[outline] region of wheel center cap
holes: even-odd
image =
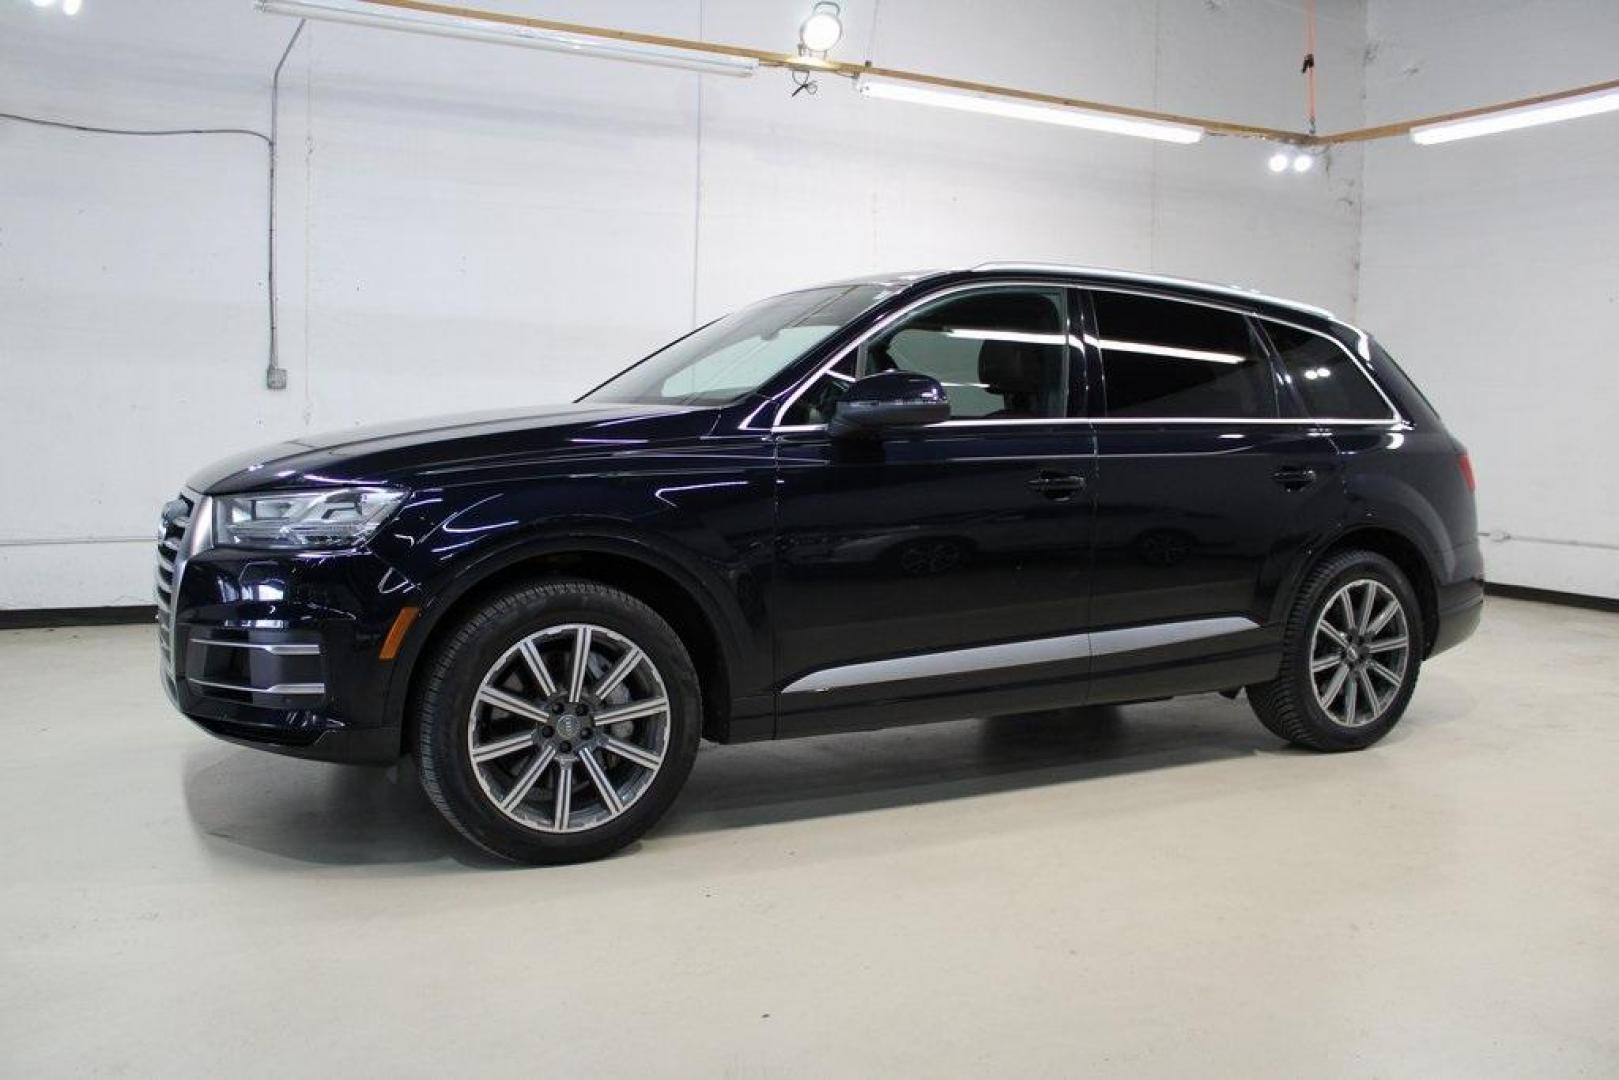
[[[571,713],[565,713],[558,717],[554,725],[559,736],[564,739],[572,739],[576,737],[582,728],[582,719]]]

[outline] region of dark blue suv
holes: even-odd
[[[1282,739],[1323,750],[1360,749],[1386,734],[1408,706],[1422,661],[1468,637],[1480,617],[1483,588],[1469,459],[1428,403],[1375,340],[1322,310],[1225,287],[1130,273],[1041,265],[1001,264],[849,281],[773,297],[698,329],[567,405],[416,421],[287,442],[206,468],[164,512],[157,579],[163,685],[179,709],[207,731],[233,742],[326,761],[389,762],[412,753],[432,801],[475,844],[518,861],[561,862],[602,856],[642,834],[676,798],[702,738],[734,742],[1049,708],[1245,690],[1259,719]]]

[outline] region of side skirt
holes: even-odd
[[[787,684],[778,696],[776,735],[780,738],[1153,698],[1225,689],[1273,677],[1279,665],[1280,627],[1267,628],[1245,617],[1226,616],[1115,629],[879,659],[808,672]]]

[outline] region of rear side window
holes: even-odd
[[[1217,308],[1132,294],[1097,291],[1091,294],[1097,327],[1097,338],[1090,342],[1100,355],[1108,416],[1130,418],[1271,418],[1277,415],[1275,387],[1268,363],[1256,345],[1245,316]]]
[[[1262,323],[1276,350],[1284,370],[1284,377],[1310,417],[1318,419],[1388,419],[1391,410],[1364,372],[1345,350],[1327,338],[1284,324],[1262,319]]]

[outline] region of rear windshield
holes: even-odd
[[[804,355],[819,342],[853,320],[892,292],[888,287],[869,283],[805,290],[767,299],[724,317],[668,345],[586,395],[584,401],[644,404],[724,406],[747,396]]]

